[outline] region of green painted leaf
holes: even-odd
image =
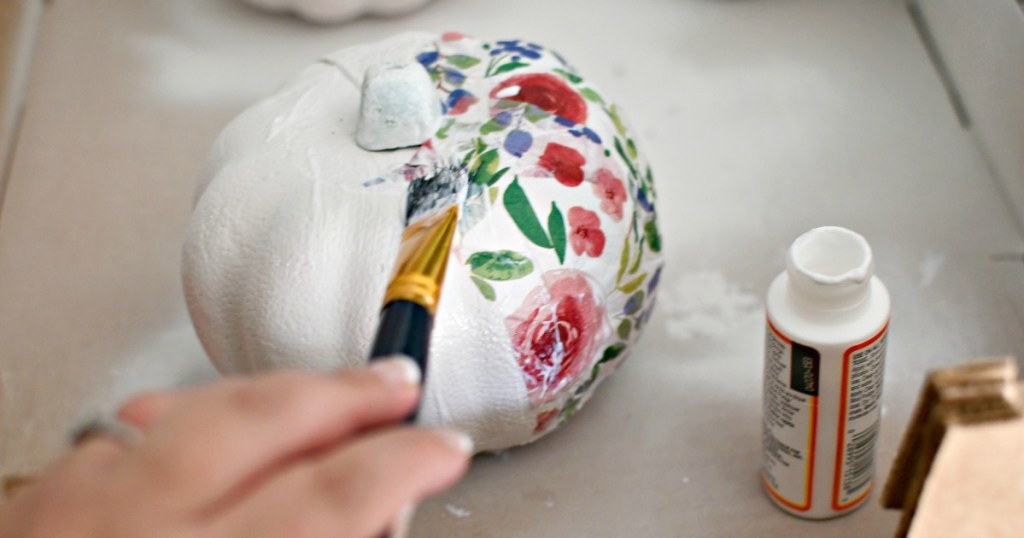
[[[661,236],[655,219],[647,222],[644,227],[645,236],[649,247],[653,252],[661,252]]]
[[[500,170],[497,169],[500,160],[498,149],[494,148],[483,153],[476,161],[470,171],[469,181],[474,184],[490,186],[495,184],[508,170],[507,167]]]
[[[620,264],[616,282],[616,285],[619,285],[625,273],[629,263],[630,255],[629,241],[627,237],[624,241],[623,247],[620,259]]]
[[[505,281],[518,279],[526,276],[534,270],[533,262],[522,254],[508,250],[488,251],[477,252],[471,255],[466,262],[471,268],[471,272],[479,277],[495,281]]]
[[[525,118],[532,123],[535,123],[544,119],[548,118],[551,114],[536,106],[531,104],[526,107],[524,114]]]
[[[556,204],[552,202],[551,211],[548,218],[548,228],[552,244],[560,263],[564,263],[566,250],[566,234],[563,216]]]
[[[512,61],[504,64],[494,69],[490,76],[494,76],[499,74],[508,72],[519,68],[528,66],[529,64],[521,62],[516,61]]]
[[[602,97],[594,90],[590,88],[583,88],[579,90],[581,95],[588,100],[599,104],[604,105],[605,103]]]
[[[499,193],[499,189],[497,187],[491,186],[488,190],[489,199],[492,206],[496,200]]]
[[[629,294],[635,291],[641,286],[648,276],[647,273],[644,273],[639,276],[625,284],[620,289],[624,294]]]
[[[643,256],[644,243],[640,241],[637,255],[635,261],[632,265],[629,270],[629,274],[631,275],[635,274],[638,270]]]
[[[605,348],[602,358],[598,360],[592,368],[590,378],[587,382],[588,386],[596,381],[598,377],[603,364],[614,360],[620,356],[625,351],[626,347],[624,343],[617,343]]]
[[[495,147],[481,154],[478,166],[481,168],[487,169],[492,172],[496,170],[499,160],[499,152]]]
[[[626,145],[628,153],[631,159],[636,159],[638,155],[638,152],[635,145],[635,143],[632,138],[626,140]]]
[[[621,340],[628,340],[632,329],[632,323],[630,319],[623,319],[619,326],[618,325],[617,334]]]
[[[494,301],[496,298],[496,294],[492,286],[482,279],[478,277],[470,275],[470,277],[473,282],[485,298],[490,301]]]
[[[626,348],[625,344],[621,343],[615,343],[605,349],[601,359],[595,365],[599,365],[613,360],[619,357]]]
[[[565,70],[559,68],[555,68],[554,71],[571,82],[577,84],[583,81],[581,77],[575,74]]]
[[[620,136],[625,137],[626,135],[626,131],[625,127],[620,118],[618,114],[617,106],[613,104],[609,109],[608,113],[614,124],[616,129]]]
[[[488,180],[487,185],[492,186],[495,184],[508,172],[509,168],[506,167],[499,170]]]
[[[494,119],[496,118],[491,118],[490,120],[481,126],[479,131],[481,135],[485,135],[496,132],[499,132],[508,128],[509,124],[502,125]]]
[[[559,416],[559,425],[560,425],[569,419],[578,411],[580,404],[580,399],[574,398],[568,401],[564,408],[560,411]]]
[[[454,123],[455,119],[449,119],[437,130],[435,136],[440,139],[444,139],[447,138],[448,131]]]
[[[505,110],[515,108],[521,105],[522,103],[518,101],[503,99],[499,99],[494,102],[494,108],[500,110]]]
[[[461,69],[468,69],[480,63],[480,59],[467,55],[453,55],[446,58],[447,62],[452,65]]]
[[[629,169],[631,174],[631,178],[637,176],[637,172],[633,164],[631,159],[627,156],[625,151],[619,138],[615,136],[614,141],[614,145],[616,150],[619,155],[627,165]]]
[[[524,191],[520,185],[517,176],[506,189],[503,196],[503,202],[512,219],[527,238],[535,244],[543,248],[553,248],[547,234],[541,224]]]

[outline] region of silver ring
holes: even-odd
[[[110,416],[98,416],[73,429],[70,435],[71,445],[76,446],[89,439],[96,436],[103,436],[111,438],[129,447],[137,446],[143,441],[143,434],[138,428]]]

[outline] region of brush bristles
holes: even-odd
[[[432,175],[414,179],[409,185],[406,201],[406,227],[427,216],[434,214],[454,205],[461,205],[466,198],[468,186],[468,172],[464,164],[458,163],[439,166]]]

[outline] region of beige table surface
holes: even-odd
[[[898,515],[881,511],[874,500],[850,517],[823,523],[798,521],[771,507],[758,485],[763,291],[782,265],[785,248],[796,235],[819,224],[844,224],[864,234],[875,248],[877,271],[890,288],[894,302],[878,474],[887,472],[925,370],[978,355],[1024,354],[1024,244],[998,189],[967,133],[961,129],[903,5],[899,1],[551,0],[439,0],[407,18],[363,20],[344,27],[321,27],[251,11],[232,0],[81,0],[53,2],[43,18],[24,120],[0,217],[0,473],[34,470],[59,454],[67,427],[142,388],[182,384],[213,376],[187,320],[180,287],[179,252],[197,176],[211,141],[230,118],[325,51],[411,29],[460,30],[483,37],[524,36],[558,49],[627,110],[656,169],[668,265],[657,312],[633,357],[571,424],[535,445],[477,458],[470,476],[452,491],[420,508],[413,536],[888,536]]]

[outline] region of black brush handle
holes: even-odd
[[[409,357],[419,366],[421,374],[421,384],[426,379],[428,352],[433,322],[432,316],[425,307],[410,301],[399,300],[386,304],[382,311],[376,337],[371,350],[370,360],[380,359],[399,354]],[[419,405],[406,420],[407,423],[415,422]]]

